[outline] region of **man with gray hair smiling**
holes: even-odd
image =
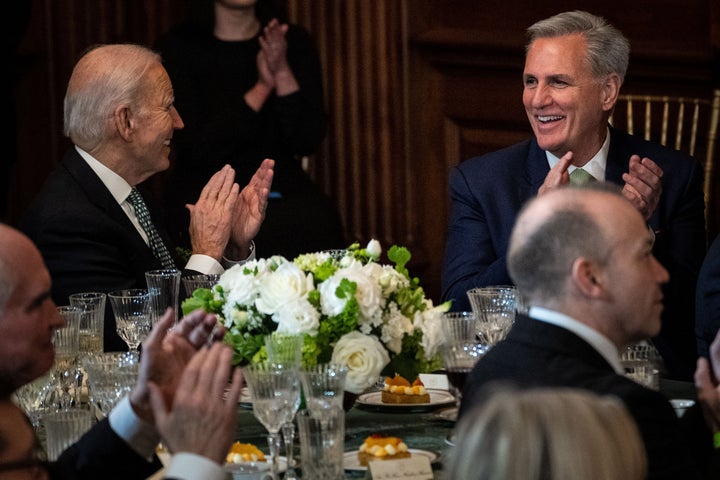
[[[510,232],[520,209],[528,200],[569,184],[580,184],[590,181],[605,181],[620,185],[623,196],[631,202],[656,237],[653,253],[670,274],[670,279],[663,287],[665,306],[660,327],[652,339],[664,362],[665,375],[674,379],[691,380],[697,354],[693,320],[695,285],[706,248],[702,165],[690,156],[614,129],[609,122],[628,68],[630,45],[621,32],[602,18],[583,11],[570,11],[536,22],[527,31],[529,39],[523,73],[523,105],[535,137],[510,147],[462,162],[451,171],[449,181],[451,208],[442,278],[443,300],[453,300],[452,310],[466,310],[470,307],[466,292],[472,288],[511,283],[506,263]]]
[[[669,402],[662,393],[645,387],[624,376],[619,353],[627,346],[658,334],[663,306],[662,285],[669,280],[668,272],[653,255],[653,237],[640,213],[620,192],[620,187],[598,182],[584,188],[556,189],[531,201],[521,210],[510,239],[508,266],[512,279],[530,307],[527,315],[518,315],[505,340],[498,343],[476,365],[470,374],[462,396],[461,417],[483,400],[483,386],[496,381],[510,382],[522,388],[545,387],[568,387],[581,388],[603,395],[615,395],[623,402],[638,425],[647,453],[650,479],[700,479],[713,441],[698,407],[690,410],[679,421]],[[698,396],[720,406],[719,391],[708,378],[707,364],[702,362],[698,368]]]

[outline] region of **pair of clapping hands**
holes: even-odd
[[[240,369],[232,370],[232,349],[219,341],[224,334],[224,329],[216,327],[216,316],[199,310],[190,313],[171,329],[174,319],[173,313],[170,308],[156,325],[143,343],[141,363],[137,383],[129,395],[132,408],[140,418],[156,427],[164,443],[171,451],[193,453],[222,464],[224,460],[235,430],[237,403],[241,390],[242,378]]]

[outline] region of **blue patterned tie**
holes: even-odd
[[[150,246],[155,256],[161,263],[164,269],[174,269],[175,265],[169,252],[152,222],[148,209],[140,193],[133,187],[131,192],[127,200],[133,206],[136,215],[141,226],[148,236]]]

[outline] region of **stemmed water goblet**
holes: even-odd
[[[269,433],[268,443],[272,460],[272,473],[275,480],[279,480],[278,471],[278,459],[281,443],[280,430],[284,424],[291,423],[300,405],[300,380],[297,368],[277,363],[264,362],[246,366],[243,371],[252,395],[253,409],[254,416],[260,421]]]
[[[477,317],[476,327],[478,336],[488,347],[492,347],[505,337],[513,323],[518,308],[522,308],[519,295],[517,289],[512,286],[491,286],[471,289],[467,293],[473,310]]]
[[[302,348],[305,337],[301,334],[291,334],[279,332],[274,332],[265,337],[265,344],[268,362],[282,364],[294,369],[299,370],[301,366],[302,352]],[[295,471],[294,446],[295,430],[295,426],[293,422],[294,416],[282,426],[282,436],[284,443],[287,460],[287,470],[284,476],[284,480],[294,480],[298,478]]]
[[[125,290],[119,290],[108,293],[115,316],[117,332],[123,340],[127,343],[130,350],[138,351],[141,343],[151,331],[153,318],[152,311],[152,296],[146,289],[127,289]]]
[[[475,340],[459,340],[445,343],[441,348],[441,353],[446,372],[448,379],[453,387],[455,396],[458,404],[460,402],[467,377],[475,365],[487,352],[489,347]]]

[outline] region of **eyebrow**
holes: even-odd
[[[40,306],[46,300],[51,297],[51,293],[48,289],[32,299],[27,306],[25,310],[30,311]]]

